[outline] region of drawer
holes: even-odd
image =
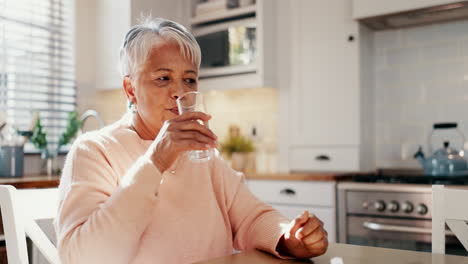
[[[299,205],[307,205],[329,207],[335,207],[335,182],[311,182],[289,181],[252,180],[248,180],[248,185],[252,193],[258,197],[262,201],[272,204]]]
[[[290,158],[289,162],[291,171],[313,171],[311,170],[320,171],[352,171],[359,170],[359,150],[357,147],[341,148],[336,148],[328,147],[330,148],[298,147],[293,147],[290,152]]]

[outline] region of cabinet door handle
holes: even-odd
[[[332,159],[327,155],[319,155],[314,158],[318,161],[329,161]]]
[[[295,195],[296,193],[293,189],[287,188],[283,189],[279,192],[282,194],[287,195]]]

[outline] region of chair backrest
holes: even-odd
[[[467,223],[468,219],[468,208],[467,204],[468,198],[468,189],[460,189],[446,188],[442,185],[433,185],[432,188],[432,245],[432,253],[445,254],[445,223],[466,249],[468,252],[468,227]]]
[[[58,205],[58,193],[57,188],[45,189],[22,189],[18,190],[14,187],[10,185],[0,185],[0,207],[1,211],[6,243],[8,262],[13,263],[25,264],[29,263],[27,250],[26,235],[30,238],[33,243],[50,263],[60,263],[57,251],[55,247],[38,225],[35,220],[46,219],[52,219],[56,216]]]

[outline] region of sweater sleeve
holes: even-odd
[[[153,209],[157,201],[157,194],[162,176],[149,157],[144,154],[127,172],[120,183],[110,165],[99,142],[89,139],[77,140],[68,155],[65,164],[59,188],[60,198],[59,210],[55,223],[57,234],[59,256],[63,263],[129,263],[138,250],[139,239],[149,223]]]
[[[234,247],[239,250],[246,250],[257,249],[266,251],[279,257],[284,258],[275,250],[279,241],[290,221],[271,206],[257,199],[249,190],[245,183],[244,174],[235,171],[231,168],[223,161],[222,169],[224,176],[225,189],[227,208],[234,236]]]

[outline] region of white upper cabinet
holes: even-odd
[[[239,0],[239,6],[233,7],[227,7],[229,1],[215,1],[202,3],[198,0],[191,0],[190,17],[191,29],[202,49],[202,65],[200,72],[199,90],[213,90],[258,87],[277,87],[276,69],[277,61],[276,55],[277,49],[276,39],[277,13],[277,0]]]
[[[359,75],[358,52],[358,24],[352,20],[350,1],[345,0],[319,1],[297,0],[293,6],[293,24],[291,67],[292,72],[291,89],[291,122],[292,144],[301,146],[305,145],[322,146],[332,145],[355,146],[359,145],[359,86],[358,79]]]
[[[298,0],[290,2],[289,8],[290,42],[289,52],[290,56],[290,63],[286,63],[289,67],[291,77],[289,81],[289,99],[283,102],[281,111],[287,107],[288,114],[281,119],[280,144],[288,143],[281,150],[280,156],[282,161],[286,159],[288,163],[281,166],[282,170],[288,165],[290,171],[346,171],[359,169],[360,121],[359,45],[359,24],[352,19],[351,12],[351,1],[347,0],[317,1]]]
[[[360,19],[402,12],[408,11],[440,5],[460,2],[460,0],[353,0],[353,19]]]
[[[119,49],[126,33],[132,25],[136,24],[142,15],[151,15],[153,18],[160,17],[176,21],[187,26],[187,5],[185,0],[173,0],[169,1],[159,0],[95,0],[96,24],[96,30],[95,45],[96,49],[95,66],[95,88],[104,90],[117,89],[122,89],[122,78],[120,74],[118,66],[119,60]]]

